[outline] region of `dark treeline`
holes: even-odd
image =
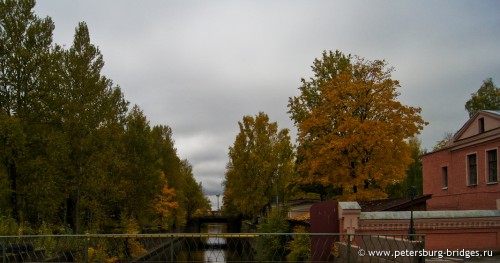
[[[77,25],[72,46],[68,50],[52,42],[52,35],[55,26],[50,17],[40,18],[33,13],[35,1],[0,1],[0,231],[7,232],[6,225],[35,230],[41,227],[47,231],[69,231],[73,233],[93,232],[134,233],[146,231],[160,231],[182,226],[188,218],[208,208],[209,202],[203,195],[200,185],[194,180],[190,164],[178,157],[172,137],[172,130],[167,126],[151,126],[141,110],[136,106],[130,108],[120,88],[101,73],[104,61],[99,49],[91,43],[87,26],[83,21]]]

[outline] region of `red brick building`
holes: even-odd
[[[423,188],[424,194],[432,194],[432,198],[427,203],[427,210],[468,210],[497,209],[496,199],[500,199],[499,170],[500,126],[500,111],[480,111],[473,116],[454,136],[443,149],[424,155],[422,159],[423,165]]]

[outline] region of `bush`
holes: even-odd
[[[292,240],[287,244],[287,247],[290,252],[286,257],[287,261],[292,262],[303,262],[309,259],[311,255],[311,240],[309,235],[294,235]],[[294,233],[307,233],[306,228],[302,226],[298,226],[294,228]]]
[[[16,221],[16,220],[10,217],[2,216],[0,216],[0,235],[16,235],[18,234],[19,226]]]
[[[286,245],[290,238],[289,236],[285,235],[264,235],[262,238],[262,254],[265,260],[274,261],[285,261],[287,252],[287,247]],[[282,211],[273,211],[260,223],[258,228],[259,232],[264,233],[290,233],[290,227],[287,221],[287,211],[283,209]]]

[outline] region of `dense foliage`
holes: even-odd
[[[489,79],[484,80],[482,85],[476,92],[471,94],[471,98],[466,102],[465,107],[469,114],[469,117],[472,117],[477,111],[484,110],[500,110],[500,89],[496,86],[491,78],[487,78]]]
[[[417,196],[423,194],[423,185],[422,156],[426,154],[426,150],[421,148],[421,141],[415,137],[408,140],[408,144],[411,149],[411,158],[415,161],[409,165],[406,172],[406,177],[402,180],[396,181],[392,184],[388,185],[386,191],[389,198],[403,198],[408,197],[408,192],[410,187],[415,187]]]
[[[147,119],[137,105],[130,109],[120,88],[101,73],[104,63],[103,57],[98,48],[90,42],[88,26],[82,22],[76,27],[73,44],[68,50],[52,42],[54,24],[50,18],[40,18],[33,13],[34,1],[5,1],[0,2],[0,221],[37,228],[43,225],[58,229],[71,229],[74,233],[91,232],[128,232],[133,222],[135,231],[155,231],[183,225],[188,218],[208,207],[208,201],[193,177],[191,166],[177,156],[171,129],[162,125],[151,127]]]
[[[422,130],[425,123],[420,116],[421,109],[407,106],[397,101],[399,82],[391,78],[392,68],[388,67],[386,61],[369,61],[359,57],[354,57],[337,52],[324,52],[322,59],[315,59],[312,68],[315,75],[310,81],[302,80],[301,95],[289,99],[289,112],[298,129],[298,138],[297,167],[300,177],[296,184],[307,186],[323,195],[334,196],[349,200],[368,200],[387,197],[386,188],[395,182],[402,181],[409,164],[414,161],[411,156],[411,148],[406,141]]]
[[[293,150],[287,129],[278,130],[278,126],[276,122],[269,123],[269,117],[262,112],[254,117],[250,116],[244,116],[243,121],[239,123],[240,132],[236,137],[234,145],[229,148],[229,159],[225,176],[224,209],[229,213],[242,215],[248,218],[255,219],[261,215],[265,215],[271,204],[277,202],[283,204],[286,196],[286,185],[293,171]]]
[[[258,227],[258,233],[273,233],[270,235],[262,235],[261,245],[262,254],[264,261],[275,261],[284,262],[286,261],[286,257],[289,252],[288,246],[287,245],[290,240],[290,235],[276,235],[276,233],[290,233],[291,231],[290,226],[287,221],[287,209],[282,209],[278,210],[274,210],[263,219],[261,221]]]

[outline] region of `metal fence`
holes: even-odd
[[[15,262],[346,262],[350,263],[359,262],[423,262],[424,258],[419,256],[417,252],[423,250],[425,235],[357,235],[294,233],[287,234],[269,233],[253,233],[251,234],[171,234],[137,235],[47,235],[25,236],[0,236],[0,263]]]

